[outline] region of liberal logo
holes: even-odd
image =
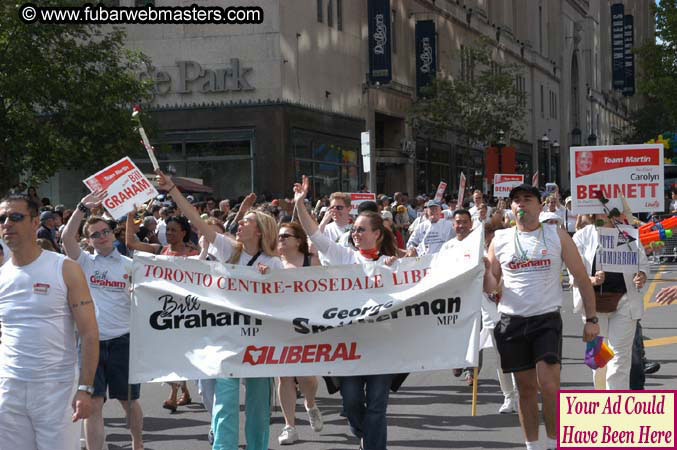
[[[335,345],[329,344],[311,344],[300,346],[286,346],[279,348],[275,346],[266,346],[258,347],[251,345],[246,348],[243,356],[242,363],[246,363],[253,366],[263,364],[267,365],[312,363],[319,362],[332,362],[338,360],[348,361],[361,359],[361,355],[357,354],[358,346],[356,342],[346,343],[341,342]]]

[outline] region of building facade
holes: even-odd
[[[214,188],[216,197],[236,198],[250,191],[275,195],[289,194],[292,183],[305,173],[312,178],[314,195],[338,191],[356,191],[365,183],[380,192],[431,193],[443,179],[455,193],[461,171],[468,177],[467,189],[488,187],[487,148],[465,148],[452,133],[440,140],[418,138],[406,120],[416,96],[415,23],[425,20],[435,23],[437,77],[458,77],[463,67],[463,48],[483,36],[491,39],[496,60],[519,63],[524,73],[515,81],[526,94],[527,108],[523,136],[508,136],[508,147],[514,149],[508,169],[524,174],[528,179],[538,169],[540,185],[553,180],[565,188],[569,186],[568,149],[573,144],[619,144],[634,99],[612,88],[611,3],[624,3],[625,14],[634,16],[634,42],[637,46],[654,35],[653,17],[649,11],[650,0],[601,1],[573,0],[389,0],[392,80],[384,84],[370,82],[368,7],[371,0],[253,0],[249,1],[213,0],[200,4],[223,6],[260,6],[264,12],[263,24],[250,25],[127,25],[127,47],[145,53],[152,62],[138,77],[151,78],[156,86],[151,108],[158,130],[154,139],[163,171],[197,179]],[[360,150],[360,132],[372,130],[373,171],[365,175]],[[190,6],[191,0],[155,0],[156,6]],[[73,177],[62,176],[53,196],[58,197]],[[139,152],[133,159],[147,171],[151,165]],[[139,0],[119,0],[120,6],[133,6]]]

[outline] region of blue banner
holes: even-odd
[[[635,91],[634,60],[633,48],[634,44],[634,30],[633,15],[624,15],[624,78],[623,96],[630,96],[634,95]]]
[[[390,0],[369,0],[368,5],[369,58],[369,78],[371,83],[389,83],[392,78],[391,47],[391,23]]]
[[[416,88],[417,96],[421,96],[421,89],[431,84],[436,74],[436,40],[435,23],[431,20],[417,21],[415,29],[416,53]]]
[[[625,69],[624,32],[624,6],[621,2],[611,5],[611,43],[612,65],[612,87],[616,90],[622,90],[625,85]]]

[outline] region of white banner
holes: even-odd
[[[497,198],[507,198],[511,190],[515,187],[520,185],[524,183],[524,175],[514,174],[494,174],[494,181],[493,196]]]
[[[604,209],[599,199],[600,194],[610,201],[607,205],[608,209],[618,208],[619,211],[623,211],[621,196],[625,197],[633,213],[659,211],[664,211],[664,165],[662,144],[580,147],[572,147],[570,160],[572,203],[572,212],[579,214],[604,213]]]
[[[118,219],[135,209],[135,205],[139,206],[147,201],[156,197],[158,193],[155,188],[129,157],[125,157],[84,180],[85,185],[93,192],[100,190],[106,190],[107,194],[102,203],[105,208],[113,218]]]
[[[264,275],[249,267],[196,260],[143,254],[134,259],[130,357],[130,383],[221,377],[256,377],[322,375],[342,376],[360,374],[400,373],[476,366],[479,346],[481,292],[484,269],[482,261],[483,233],[478,229],[456,247],[434,255],[399,260],[391,267],[369,263],[358,265],[315,267],[273,271]]]
[[[443,181],[442,180],[439,184],[434,197],[434,201],[435,200],[439,202],[442,202],[443,197],[447,187],[447,183]]]
[[[639,269],[638,236],[637,230],[631,226],[626,226],[618,225],[619,231],[615,228],[598,227],[599,239],[599,249],[596,255],[596,269],[604,272],[627,273],[636,273]]]

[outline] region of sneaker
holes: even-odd
[[[307,409],[310,425],[314,432],[320,432],[323,428],[323,420],[321,412],[317,406],[312,407],[314,408]]]
[[[509,414],[517,412],[517,407],[516,402],[514,397],[505,397],[504,402],[500,407],[498,411],[500,415],[501,414]]]
[[[298,434],[295,427],[285,426],[282,431],[278,438],[279,445],[285,445],[294,444],[298,439]]]
[[[647,360],[644,365],[644,373],[647,374],[651,374],[655,373],[659,370],[661,366],[659,362],[651,361]]]

